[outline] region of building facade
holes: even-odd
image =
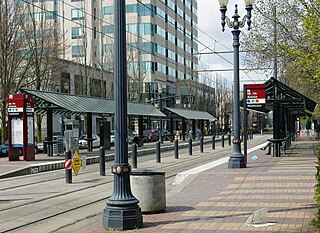
[[[163,96],[174,96],[181,95],[178,84],[181,80],[193,80],[197,82],[198,76],[195,71],[197,66],[197,58],[193,54],[198,51],[197,38],[198,34],[197,27],[197,0],[126,0],[127,55],[128,71],[128,87],[130,95],[129,99],[135,101],[141,101],[159,98],[157,94],[159,89],[162,89]],[[55,21],[56,30],[60,31],[60,41],[64,48],[60,58],[107,71],[113,71],[114,39],[114,0],[87,1],[81,0],[56,0],[32,2],[38,4],[39,8],[34,8],[35,14],[44,15],[46,20]],[[175,102],[174,97],[168,104]],[[93,82],[89,79],[88,86]]]

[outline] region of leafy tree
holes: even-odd
[[[275,76],[274,69],[277,66],[277,72],[276,74],[281,81],[314,100],[319,101],[319,76],[320,72],[319,63],[320,57],[319,48],[319,41],[320,13],[318,7],[320,0],[298,0],[294,1],[290,0],[257,0],[254,6],[253,19],[253,30],[249,32],[243,29],[242,44],[245,50],[251,51],[246,54],[246,66],[251,67],[270,68],[264,73]]]

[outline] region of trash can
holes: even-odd
[[[145,169],[135,169],[131,172],[130,177],[131,189],[133,194],[139,201],[139,205],[141,209],[141,212],[149,213],[153,213],[160,212],[164,211],[166,207],[166,201],[165,178],[165,172],[158,171]]]

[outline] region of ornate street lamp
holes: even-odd
[[[127,128],[127,88],[126,79],[127,75],[126,62],[126,25],[125,0],[114,0],[114,5],[115,37],[115,61],[114,65],[115,97],[116,108],[115,115],[115,157],[114,164],[112,167],[112,172],[114,175],[114,188],[111,197],[107,199],[107,205],[104,210],[103,219],[103,227],[107,229],[116,230],[126,230],[140,228],[143,224],[141,211],[138,203],[140,202],[132,195],[130,184],[130,177],[131,167],[128,162]]]
[[[247,15],[243,17],[242,21],[239,21],[240,16],[238,14],[237,3],[235,6],[235,14],[232,16],[233,20],[232,22],[226,15],[228,0],[218,0],[220,5],[222,31],[226,30],[225,29],[225,25],[232,29],[234,54],[234,84],[233,107],[233,111],[234,115],[233,120],[234,133],[233,146],[233,150],[231,155],[229,159],[228,168],[246,168],[246,163],[244,155],[241,152],[240,127],[240,116],[239,95],[240,91],[239,86],[239,49],[240,45],[239,40],[240,30],[238,29],[244,27],[247,21],[248,29],[249,31],[251,27],[251,12],[253,8],[252,5],[254,2],[254,0],[244,0],[246,5]]]

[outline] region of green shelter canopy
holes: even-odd
[[[45,113],[50,108],[54,113],[59,114],[75,114],[80,115],[88,113],[91,113],[95,115],[106,114],[113,115],[115,111],[115,101],[113,100],[102,98],[84,96],[80,96],[63,93],[57,93],[44,91],[25,89],[21,89],[21,92],[31,95],[37,100],[35,112],[40,114]],[[128,103],[128,115],[139,116],[150,116],[165,117],[165,115],[151,104],[141,103]]]
[[[213,121],[217,120],[217,119],[207,112],[191,110],[183,109],[174,108],[170,108],[166,107],[165,109],[169,110],[168,111],[180,116],[186,119],[195,120],[206,120]]]

